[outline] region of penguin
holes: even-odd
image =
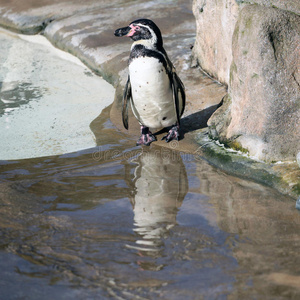
[[[184,111],[185,105],[185,89],[183,84],[178,75],[163,46],[163,39],[159,28],[151,19],[139,19],[132,22],[127,26],[116,30],[114,35],[118,37],[127,36],[133,40],[128,65],[129,72],[123,95],[122,118],[124,127],[128,130],[128,104],[130,102],[133,113],[141,127],[141,135],[136,144],[149,146],[152,142],[157,140],[150,130],[156,130],[164,128],[170,128],[167,134],[162,138],[168,142],[174,140],[179,140],[179,131],[180,119]]]

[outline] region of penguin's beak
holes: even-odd
[[[115,31],[114,35],[119,37],[124,36],[132,37],[135,33],[136,31],[140,29],[140,27],[139,26],[135,26],[132,24],[127,27],[120,28]]]
[[[121,28],[120,28],[115,31],[114,34],[115,36],[120,37],[129,35],[132,30],[133,29],[129,26]]]

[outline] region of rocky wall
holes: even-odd
[[[300,1],[244,1],[224,0],[214,1],[196,0],[193,4],[193,11],[196,18],[197,28],[197,37],[193,53],[194,60],[211,75],[228,85],[228,95],[224,100],[224,105],[211,118],[208,123],[211,136],[234,148],[247,152],[258,159],[269,161],[295,161],[300,149],[300,28]]]

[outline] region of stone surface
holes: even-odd
[[[300,6],[298,1],[224,1],[217,2],[194,1],[193,9],[197,22],[197,37],[193,53],[194,57],[207,72],[229,85],[229,91],[230,107],[222,108],[209,120],[210,132],[213,137],[230,146],[247,152],[255,158],[266,161],[294,161],[300,148],[300,55],[300,18],[297,14]],[[214,34],[216,26],[218,33]],[[255,3],[255,5],[248,5],[248,3]]]
[[[289,160],[294,160],[300,147],[300,40],[300,16],[276,9],[253,5],[244,7],[240,14],[233,37],[233,60],[231,68],[231,78],[229,90],[229,94],[232,100],[231,113],[231,121],[226,131],[226,139],[233,140],[240,143],[242,147],[248,149],[249,153],[259,159],[268,161]]]
[[[1,9],[0,20],[1,26],[26,34],[35,34],[39,32],[56,19],[60,19],[80,13],[88,12],[93,9],[112,5],[112,1],[104,0],[100,2],[99,1],[89,0],[84,1],[78,0],[63,1],[55,0],[51,1],[47,0],[38,0],[24,1],[14,0],[8,1],[4,0],[0,0],[0,5]]]
[[[194,64],[198,64],[207,72],[212,76],[221,82],[227,84],[229,83],[229,72],[232,59],[232,37],[234,30],[236,21],[239,13],[240,7],[235,0],[213,1],[200,0],[193,2],[193,12],[195,16],[197,25],[196,32],[197,36],[193,50],[193,56]]]
[[[248,4],[255,4],[270,8],[277,8],[284,11],[294,13],[300,15],[300,2],[297,0],[239,0],[225,0],[217,1],[195,0],[193,2],[193,12],[195,16],[197,26],[196,31],[197,36],[193,50],[193,61],[194,65],[198,64],[208,73],[221,82],[229,85],[230,73],[230,68],[232,60],[232,36],[241,10]]]
[[[96,72],[100,74],[117,88],[116,97],[111,112],[111,118],[120,130],[131,135],[139,136],[139,126],[135,118],[131,118],[129,124],[129,131],[124,130],[121,119],[121,106],[123,90],[128,75],[127,64],[132,41],[127,38],[117,38],[112,35],[115,29],[129,23],[133,20],[140,17],[152,18],[161,29],[164,40],[164,46],[175,66],[186,87],[187,103],[182,124],[184,138],[189,137],[187,133],[206,126],[206,122],[226,92],[225,87],[200,74],[198,68],[190,69],[191,46],[195,40],[195,21],[191,9],[191,4],[185,1],[171,2],[152,1],[147,4],[138,2],[128,2],[121,6],[107,7],[103,10],[96,9],[84,14],[80,14],[54,21],[45,28],[44,34],[55,46],[72,53],[78,57],[87,65]],[[169,9],[164,9],[167,4]]]
[[[242,4],[256,4],[267,7],[271,7],[280,9],[288,12],[292,12],[298,14],[300,14],[300,2],[297,0],[236,0],[237,3]]]

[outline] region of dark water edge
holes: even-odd
[[[8,162],[1,161],[0,228],[1,299],[298,299],[300,291],[296,282],[300,278],[298,272],[300,239],[299,235],[300,217],[290,198],[264,186],[227,175],[196,156],[156,146],[141,148],[134,146],[135,142],[131,137],[126,138],[109,120],[110,106],[96,120],[104,135],[97,147],[66,155]]]

